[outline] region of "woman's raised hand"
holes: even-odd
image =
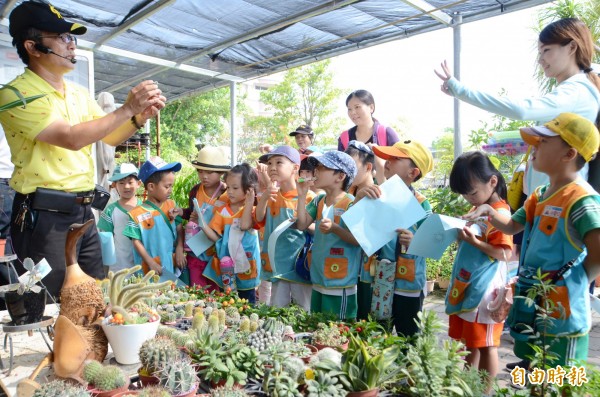
[[[435,74],[444,82],[441,85],[441,91],[446,94],[452,96],[449,90],[448,86],[448,82],[452,75],[445,59],[441,64],[442,72],[437,71],[439,70],[434,70]]]

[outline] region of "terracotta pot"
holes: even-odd
[[[159,382],[159,378],[153,375],[151,375],[147,374],[145,370],[143,372],[141,368],[139,369],[138,370],[138,374],[140,382],[144,387],[148,386],[157,385]]]
[[[46,289],[44,288],[38,293],[31,291],[26,292],[22,295],[20,295],[15,291],[10,291],[5,293],[5,301],[8,312],[14,325],[20,325],[36,323],[41,321],[43,316],[46,304]]]
[[[348,341],[343,344],[339,346],[334,346],[326,345],[315,342],[313,342],[314,346],[319,350],[321,350],[328,347],[340,351],[346,351],[348,348]]]
[[[378,394],[379,390],[380,389],[377,388],[365,391],[361,391],[349,392],[346,397],[376,397]]]
[[[97,397],[113,397],[119,393],[128,391],[129,386],[130,384],[128,380],[127,383],[123,386],[117,389],[110,390],[106,391],[99,390],[94,388],[89,385],[88,386],[88,390],[91,394],[92,396]]]
[[[309,344],[305,344],[306,347],[310,350],[311,354],[307,356],[300,358],[302,359],[304,363],[308,364],[313,355],[315,354],[320,350],[316,347],[314,346]]]
[[[113,397],[117,397],[130,396],[135,396],[139,395],[140,391],[126,391],[119,392],[113,395]]]

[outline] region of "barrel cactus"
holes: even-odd
[[[156,338],[145,341],[142,345],[139,352],[139,356],[142,367],[148,374],[152,374],[165,365],[165,364],[178,358],[180,353],[175,344],[171,339],[165,338]]]
[[[95,384],[96,380],[98,376],[104,369],[103,365],[99,362],[95,360],[88,360],[84,365],[82,376],[85,381],[91,384]]]
[[[156,374],[159,378],[159,384],[175,395],[182,394],[192,391],[197,385],[197,381],[196,372],[189,359],[181,359],[169,362],[158,372]]]
[[[128,379],[120,368],[116,366],[109,365],[104,367],[102,371],[97,376],[94,383],[95,388],[99,390],[105,391],[118,389],[124,386],[128,383]]]
[[[211,397],[245,397],[250,395],[244,390],[240,388],[223,386],[224,387],[218,387],[211,390]]]
[[[59,380],[55,380],[44,384],[38,389],[37,389],[33,395],[33,397],[89,397],[90,395],[82,386],[76,386]]]

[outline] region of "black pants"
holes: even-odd
[[[424,299],[423,291],[419,297],[410,297],[394,294],[392,312],[394,326],[398,335],[402,335],[406,337],[410,337],[418,333],[418,327],[416,323],[418,312],[422,311]]]
[[[25,195],[17,193],[14,198],[11,222],[11,237],[14,250],[21,262],[28,256],[36,263],[45,257],[53,270],[42,280],[51,295],[57,298],[64,280],[66,267],[65,260],[65,246],[67,231],[71,224],[77,223],[81,224],[94,217],[90,205],[76,205],[71,214],[64,214],[45,211],[34,211],[34,223],[21,231],[21,227],[15,224],[15,219],[21,205],[26,199]],[[94,225],[88,229],[77,245],[77,256],[78,264],[85,273],[95,278],[103,278],[104,274],[101,253],[101,247],[97,230]],[[26,271],[19,262],[15,267],[20,274]]]

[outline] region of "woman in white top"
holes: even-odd
[[[487,111],[517,120],[531,120],[539,124],[543,124],[563,112],[573,112],[596,123],[600,107],[600,79],[591,68],[594,47],[591,34],[587,26],[576,18],[564,18],[548,25],[539,33],[538,52],[538,63],[542,68],[546,77],[555,79],[557,84],[552,91],[542,96],[523,99],[515,99],[486,93],[468,88],[453,77],[445,61],[441,64],[442,72],[434,71],[443,82],[441,86],[442,92]],[[548,182],[547,176],[527,167],[523,193],[528,195],[538,186]],[[588,165],[582,171],[582,176],[587,179]]]

